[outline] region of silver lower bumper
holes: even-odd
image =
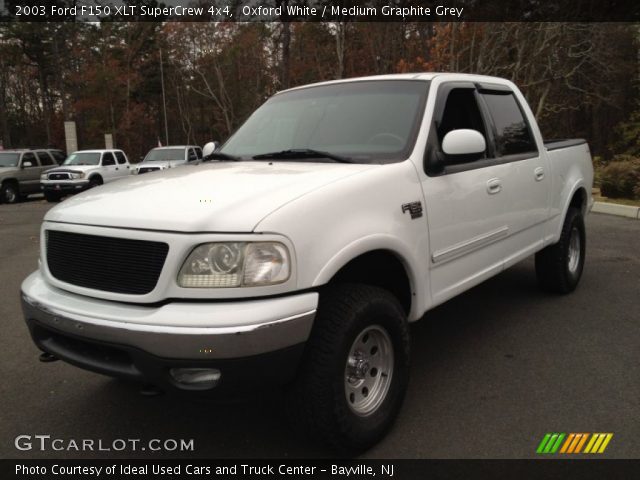
[[[96,341],[136,348],[153,355],[164,358],[198,360],[239,358],[263,354],[303,343],[308,339],[315,315],[318,298],[318,293],[309,293],[259,300],[224,302],[174,302],[156,307],[124,304],[94,299],[70,293],[51,286],[44,281],[38,272],[34,272],[22,285],[22,302],[25,319],[61,333]]]

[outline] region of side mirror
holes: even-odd
[[[26,161],[22,163],[22,168],[32,167],[33,165],[34,164],[30,161]]]
[[[211,154],[219,147],[219,143],[214,141],[215,142],[210,142],[204,145],[203,150],[203,157],[206,157]]]
[[[479,131],[468,129],[459,129],[450,131],[446,134],[442,142],[442,150],[447,155],[466,155],[483,153],[486,149],[486,142],[484,137]]]

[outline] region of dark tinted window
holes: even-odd
[[[47,152],[42,151],[38,151],[37,154],[40,161],[41,166],[55,165],[52,159]]]
[[[102,165],[104,166],[115,165],[115,160],[113,155],[111,152],[107,152],[103,154]]]
[[[500,155],[508,155],[532,152],[537,151],[536,146],[523,114],[513,94],[501,94],[483,93],[483,97],[486,103],[495,126],[496,132],[496,144],[497,150]]]
[[[25,162],[30,162],[32,167],[37,166],[38,164],[36,160],[36,158],[34,154],[29,152],[30,153],[25,153],[22,158],[22,166],[25,166]],[[30,167],[25,167],[28,168]]]
[[[197,159],[198,158],[193,148],[190,148],[188,151],[188,161],[193,161]]]
[[[195,147],[196,154],[198,159],[202,159],[202,157],[203,157],[201,148],[197,147],[196,149]]]
[[[54,158],[57,163],[60,164],[65,160],[66,156],[63,151],[57,150],[50,150],[49,152]]]
[[[120,151],[116,151],[115,154],[118,164],[124,164],[126,163],[126,159],[124,153]]]

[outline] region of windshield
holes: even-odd
[[[96,152],[92,153],[86,152],[77,152],[68,156],[62,165],[99,165],[100,159],[101,154]]]
[[[0,167],[16,167],[19,160],[20,154],[18,153],[0,153]]]
[[[239,157],[248,157],[277,151],[310,149],[347,157],[358,163],[399,161],[407,157],[414,144],[428,88],[428,82],[411,80],[379,81],[362,81],[305,88],[275,95],[252,114],[249,118],[223,146],[220,152]]]
[[[160,161],[185,160],[185,149],[181,148],[179,149],[152,149],[146,156],[143,161],[146,162]]]

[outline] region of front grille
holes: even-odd
[[[117,293],[142,295],[151,292],[155,287],[163,267],[169,248],[166,243],[82,234],[52,230],[46,230],[46,255],[49,271],[58,280],[82,287]]]
[[[71,178],[71,177],[69,173],[52,173],[48,175],[49,180],[67,180]]]
[[[139,175],[140,174],[156,171],[161,169],[159,168],[143,167],[138,170]]]

